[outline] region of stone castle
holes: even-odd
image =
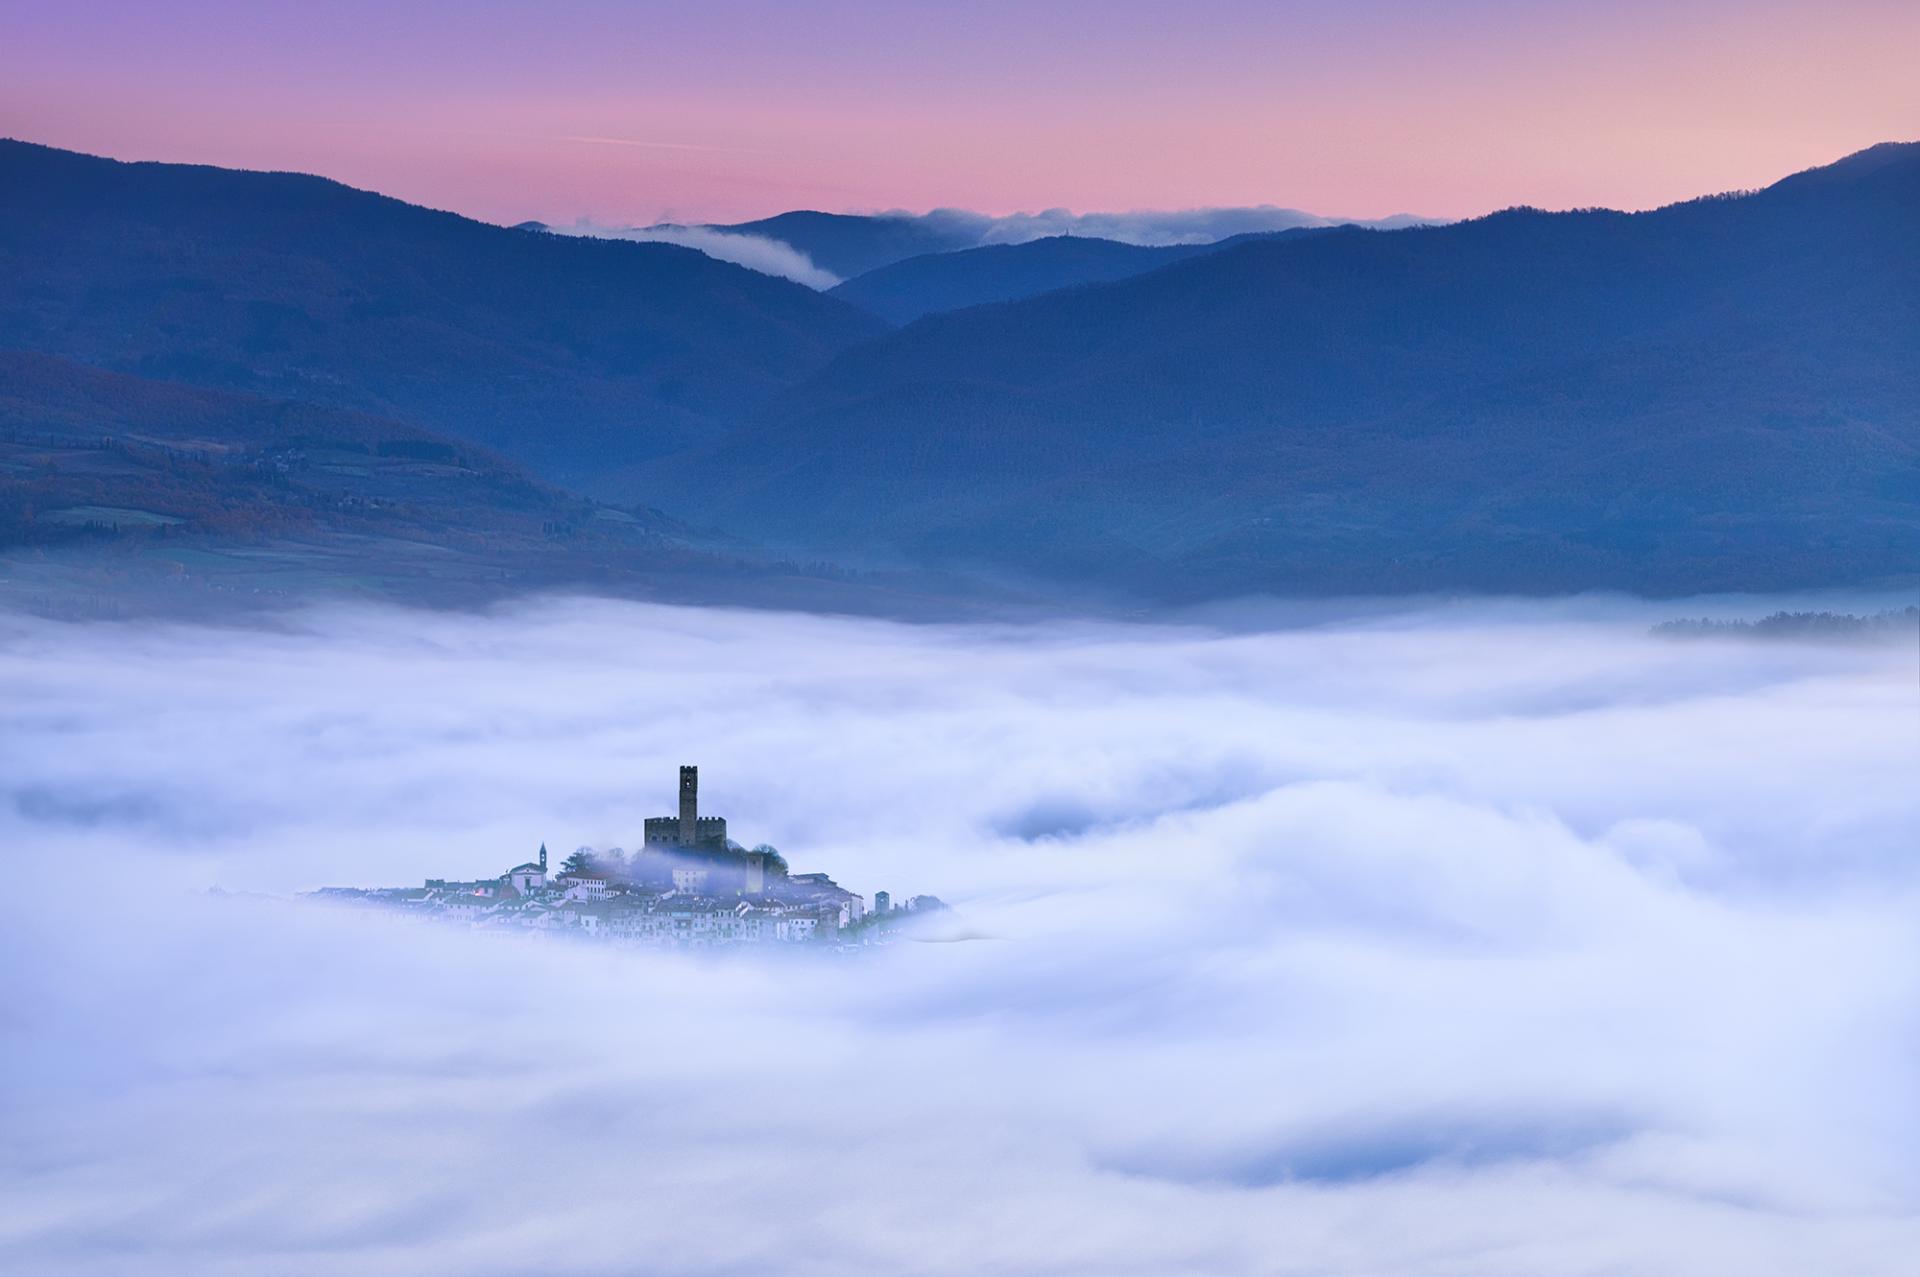
[[[684,765],[679,768],[678,815],[647,818],[644,822],[644,847],[654,849],[725,851],[728,846],[726,819],[719,817],[701,817],[698,813],[698,766]]]
[[[640,881],[670,882],[677,888],[750,897],[762,897],[775,885],[769,881],[770,870],[777,877],[784,874],[784,862],[762,850],[748,850],[729,840],[725,818],[698,814],[698,766],[684,765],[679,768],[678,814],[646,818],[643,827],[643,846],[631,865],[631,874]]]

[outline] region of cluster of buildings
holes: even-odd
[[[677,814],[645,820],[643,846],[630,856],[617,849],[604,853],[581,847],[557,872],[550,872],[547,848],[497,877],[462,881],[429,878],[420,888],[326,888],[313,894],[325,899],[379,906],[495,932],[559,932],[622,944],[692,948],[744,944],[861,944],[874,942],[910,915],[946,907],[935,898],[922,896],[895,907],[887,892],[878,892],[871,912],[862,896],[842,888],[824,873],[791,874],[779,853],[768,845],[748,849],[728,839],[725,819],[698,814],[698,768],[682,766]]]

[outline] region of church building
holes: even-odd
[[[546,884],[548,852],[543,842],[539,850],[537,862],[528,862],[515,866],[503,876],[506,884],[523,895],[542,889]]]

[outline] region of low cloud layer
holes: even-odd
[[[696,226],[660,226],[640,228],[607,227],[583,220],[570,227],[552,228],[562,233],[633,241],[671,243],[696,250],[721,261],[730,262],[761,273],[786,278],[823,292],[842,282],[840,277],[816,265],[808,254],[778,239]]]
[[[1212,243],[1238,235],[1274,232],[1305,227],[1325,227],[1349,223],[1387,228],[1418,224],[1424,219],[1402,216],[1373,221],[1324,217],[1296,209],[1264,205],[1248,207],[1207,208],[1076,214],[1064,208],[986,218],[966,212],[940,210],[928,216],[980,225],[980,244],[1017,243],[1063,235],[1088,236],[1147,246]]]
[[[0,1265],[28,1273],[417,1273],[1440,1274],[1905,1273],[1920,1239],[1920,1117],[1911,1070],[1920,1013],[1920,793],[1911,650],[1649,639],[1646,615],[1461,608],[1288,630],[1121,625],[948,628],[554,599],[481,617],[392,611],[316,611],[267,631],[0,620],[0,832],[16,877],[1,945],[9,1048],[0,1064]],[[701,763],[704,800],[735,832],[862,892],[938,893],[985,939],[901,946],[848,959],[669,955],[495,938],[263,898],[206,899],[204,886],[261,892],[500,872],[537,846],[637,844],[641,818],[669,808],[677,763]]]

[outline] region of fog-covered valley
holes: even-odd
[[[1920,1235],[1914,1061],[1920,944],[1920,731],[1912,644],[1658,640],[1648,625],[1687,609],[1619,603],[1403,605],[1278,626],[1273,615],[1217,613],[1206,623],[938,626],[548,598],[482,614],[334,608],[285,615],[257,628],[0,620],[0,835],[14,851],[4,951],[0,1264],[29,1273],[732,1273],[736,1272],[1513,1274],[1905,1272]],[[297,890],[495,874],[546,844],[634,847],[683,761],[701,764],[704,808],[858,892],[938,893],[959,919],[937,937],[854,953],[674,954],[490,937],[295,902]]]

